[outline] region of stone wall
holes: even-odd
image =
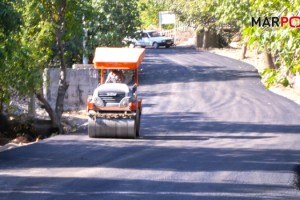
[[[99,70],[95,69],[73,69],[67,68],[67,81],[69,85],[68,89],[65,96],[64,105],[64,110],[74,110],[85,109],[88,95],[92,95],[93,92],[99,83]],[[45,70],[44,77],[44,95],[53,108],[54,108],[56,100],[59,80],[59,76],[60,70],[59,68],[50,68]]]

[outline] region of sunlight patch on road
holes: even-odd
[[[0,171],[0,177],[7,177],[11,176],[18,177],[41,177],[45,178],[49,177],[54,178],[85,178],[90,179],[92,178],[122,180],[145,180],[145,176],[150,181],[161,181],[182,182],[197,183],[201,182],[214,183],[218,183],[247,184],[257,184],[257,183],[273,185],[282,184],[291,184],[293,180],[293,174],[288,172],[282,172],[278,171],[277,173],[264,171],[218,171],[220,172],[212,171],[179,172],[172,170],[165,170],[162,174],[160,169],[155,170],[139,169],[106,168],[96,167],[82,168],[84,167],[73,167],[68,168],[34,168],[11,170]],[[274,179],[279,180],[278,182],[274,183]]]

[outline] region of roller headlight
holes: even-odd
[[[127,107],[129,105],[130,101],[130,97],[125,97],[121,100],[120,105],[120,107]]]
[[[92,101],[94,104],[95,105],[98,107],[104,107],[104,103],[101,98],[97,96],[93,96]]]

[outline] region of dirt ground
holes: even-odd
[[[67,135],[68,134],[73,133],[79,130],[83,127],[87,125],[87,115],[86,110],[82,110],[78,111],[68,111],[64,112],[63,117],[62,123],[65,131]],[[0,133],[0,152],[3,151],[30,144],[37,142],[45,138],[39,138],[41,137],[34,138],[27,134],[20,132],[20,134],[14,138],[9,138],[3,134]],[[38,113],[38,117],[42,119],[47,119],[46,113],[43,113],[42,116]]]

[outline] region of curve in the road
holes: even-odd
[[[300,161],[299,147],[300,137],[300,107],[293,102],[266,90],[260,81],[259,75],[254,67],[245,63],[217,55],[188,48],[172,48],[168,49],[147,49],[145,59],[141,65],[139,95],[143,100],[143,112],[141,126],[141,138],[134,140],[108,139],[90,139],[86,134],[57,136],[36,144],[0,153],[0,199],[142,199],[214,199],[218,200],[229,199],[233,200],[242,199],[258,200],[263,199],[299,199],[299,193],[293,185],[294,176],[292,170]]]

